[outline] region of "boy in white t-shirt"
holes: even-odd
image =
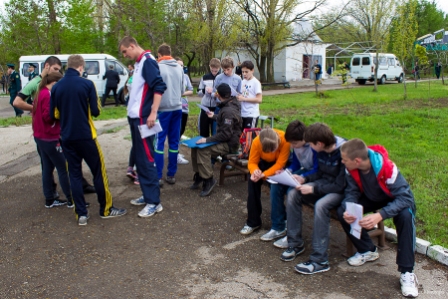
[[[243,128],[254,128],[257,126],[259,115],[259,105],[262,101],[262,91],[261,84],[254,76],[254,64],[250,61],[244,61],[241,65],[242,72],[243,76],[242,87],[242,94],[237,96],[237,100],[241,102],[241,113],[243,124]]]

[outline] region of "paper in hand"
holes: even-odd
[[[362,219],[363,215],[363,206],[360,205],[352,202],[347,202],[346,205],[346,212],[355,217],[356,217],[356,219],[353,223],[349,224],[351,225],[351,229],[350,233],[355,237],[358,239],[360,239],[362,228],[359,224],[359,220]]]
[[[196,103],[197,106],[207,113],[208,113],[212,112],[206,107],[200,104],[198,104]]]
[[[143,139],[156,134],[162,131],[162,128],[159,122],[157,121],[156,121],[153,127],[149,128],[146,124],[140,125],[138,126],[141,136],[142,140]]]
[[[273,176],[268,177],[267,181],[281,184],[292,187],[297,187],[301,185],[293,176],[290,172],[285,170],[280,173]]]

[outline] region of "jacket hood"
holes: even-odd
[[[230,98],[224,101],[222,101],[218,103],[218,107],[222,108],[223,107],[227,105],[232,106],[240,111],[241,110],[241,106],[239,101],[235,98],[237,97],[230,97]]]
[[[169,59],[171,60],[163,60],[159,62],[158,61],[159,65],[162,64],[173,67],[179,66],[180,68],[180,66],[177,62],[176,60],[172,59],[173,60]]]

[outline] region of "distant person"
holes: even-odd
[[[198,96],[202,97],[201,101],[201,105],[205,106],[209,110],[214,112],[216,108],[217,104],[215,98],[212,94],[213,90],[214,82],[219,72],[221,64],[220,60],[216,58],[212,58],[209,63],[210,72],[206,74],[202,77],[198,87],[197,94]],[[214,125],[215,123],[214,119],[208,117],[206,112],[202,108],[199,113],[198,122],[198,127],[199,135],[206,138],[207,137],[214,135],[215,127]]]
[[[82,158],[87,163],[94,177],[94,184],[99,205],[99,214],[101,218],[109,218],[122,216],[127,213],[126,209],[120,209],[113,206],[112,196],[109,189],[109,184],[103,154],[97,138],[97,133],[93,123],[92,116],[99,116],[101,109],[99,103],[95,86],[93,82],[80,76],[84,71],[85,61],[81,55],[72,55],[68,57],[66,75],[52,88],[50,106],[50,115],[54,120],[60,119],[62,148],[67,161],[72,195],[75,204],[75,211],[79,225],[86,225],[89,218],[82,188],[82,173],[81,168]]]
[[[435,73],[438,80],[440,77],[442,66],[442,64],[439,60],[435,65]]]
[[[129,64],[127,68],[128,68],[129,73],[129,77],[132,77],[134,72],[134,66],[130,64]]]
[[[34,72],[36,67],[34,64],[30,63],[28,69],[29,74],[28,78],[28,82],[29,82],[35,78],[38,74]],[[33,96],[28,97],[27,102],[28,104],[32,105],[33,103]]]
[[[182,95],[181,102],[182,100],[182,119],[181,123],[180,138],[184,134],[188,119],[189,107],[188,99],[187,96],[193,95],[193,87],[190,80],[189,76],[185,73],[186,69],[185,67],[184,69],[184,64],[181,58],[175,58],[178,64],[183,68],[184,72],[184,85],[185,91]],[[189,162],[182,154],[178,153],[177,163],[180,164],[188,164]]]
[[[159,66],[153,55],[139,46],[138,42],[133,37],[127,36],[119,42],[119,50],[123,57],[136,61],[127,109],[128,120],[130,124],[131,133],[132,147],[135,152],[135,163],[140,184],[143,195],[136,199],[131,200],[131,205],[144,205],[144,207],[138,214],[139,217],[149,217],[161,212],[163,208],[160,202],[160,188],[158,180],[158,175],[155,158],[155,152],[156,136],[154,135],[142,139],[138,125],[146,124],[150,128],[155,125],[162,96],[166,89],[166,85],[160,75]]]
[[[332,75],[333,71],[333,66],[334,68],[333,64],[329,64],[331,65],[327,68],[327,73],[330,77]]]
[[[39,150],[38,151],[41,158],[42,170],[42,180],[43,192],[46,200],[45,205],[46,208],[51,208],[66,205],[70,208],[74,208],[66,164],[66,160],[60,142],[60,125],[59,120],[53,120],[50,115],[50,93],[52,88],[63,76],[60,72],[53,72],[43,78],[39,85],[33,105],[32,120],[33,136]],[[58,195],[54,190],[54,184],[53,173],[56,167],[61,186],[67,200],[60,200]]]
[[[420,70],[418,63],[418,61],[416,61],[415,64],[413,71],[414,75],[414,80],[416,81],[421,79],[419,73],[419,68]]]
[[[109,65],[109,71],[108,69],[103,77],[103,80],[107,79],[105,92],[102,99],[102,106],[104,107],[107,98],[111,90],[113,94],[115,102],[115,106],[119,106],[119,101],[117,95],[117,90],[120,79],[118,72],[114,70],[114,66],[113,65]]]
[[[367,231],[372,229],[382,220],[392,218],[397,230],[398,244],[396,262],[401,273],[400,280],[402,295],[406,297],[418,297],[418,281],[416,276],[413,272],[415,264],[415,244],[416,240],[415,217],[416,208],[413,194],[408,183],[402,175],[395,164],[389,159],[387,151],[382,145],[367,146],[361,139],[353,139],[348,141],[341,146],[342,162],[347,170],[346,180],[347,184],[343,201],[338,210],[338,216],[344,230],[357,250],[356,254],[347,260],[348,264],[352,266],[360,266],[368,262],[376,261],[379,257],[378,248],[374,245]],[[358,220],[362,230],[360,240],[350,233],[351,225],[357,218],[346,210],[346,205],[351,202],[363,206],[363,214],[371,213]]]
[[[239,60],[238,63],[236,67],[235,68],[235,74],[239,76],[240,76],[241,79],[244,79],[243,76],[241,63]]]
[[[322,67],[320,63],[319,65],[319,62],[316,58],[315,63],[313,67],[313,70],[315,75],[315,79],[316,81],[321,79],[322,73],[323,73],[322,71]]]
[[[15,70],[15,65],[13,64],[7,64],[8,69],[9,81],[9,86],[8,90],[10,95],[10,104],[14,109],[16,118],[17,117],[21,117],[24,112],[24,111],[20,109],[15,107],[13,104],[16,97],[18,93],[21,89],[22,88],[20,76]]]
[[[347,82],[348,73],[350,72],[350,66],[344,61],[342,65],[342,75],[341,73],[343,84]]]
[[[240,66],[242,70],[244,78],[242,82],[242,93],[236,97],[241,104],[241,114],[243,122],[243,130],[247,128],[253,128],[257,127],[259,115],[260,115],[259,109],[259,105],[262,101],[262,89],[261,84],[258,79],[254,77],[254,64],[250,61],[244,61]]]
[[[182,103],[181,98],[185,90],[184,83],[184,73],[182,68],[171,55],[171,47],[166,44],[161,44],[158,49],[158,62],[161,76],[166,85],[166,89],[162,96],[161,102],[159,108],[158,119],[163,130],[157,134],[155,156],[160,186],[163,186],[164,154],[165,139],[168,138],[168,163],[165,181],[169,184],[176,184],[175,175],[177,172],[177,163],[179,148],[181,123],[182,121]]]

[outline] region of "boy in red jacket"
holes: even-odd
[[[415,248],[415,206],[414,197],[409,185],[392,161],[388,157],[386,149],[380,145],[368,146],[360,139],[352,139],[343,144],[341,148],[342,162],[347,169],[345,196],[342,204],[338,210],[339,219],[345,231],[352,241],[358,252],[347,260],[348,264],[352,266],[360,266],[367,262],[373,261],[379,258],[378,250],[370,238],[367,232],[382,220],[392,217],[397,230],[398,246],[396,263],[401,274],[400,283],[403,296],[408,297],[418,297],[418,283],[417,278],[413,271],[415,260],[414,254]],[[359,220],[359,224],[362,228],[360,240],[350,234],[350,225],[357,219],[346,211],[346,202],[353,202],[363,206],[363,214],[373,212]]]

